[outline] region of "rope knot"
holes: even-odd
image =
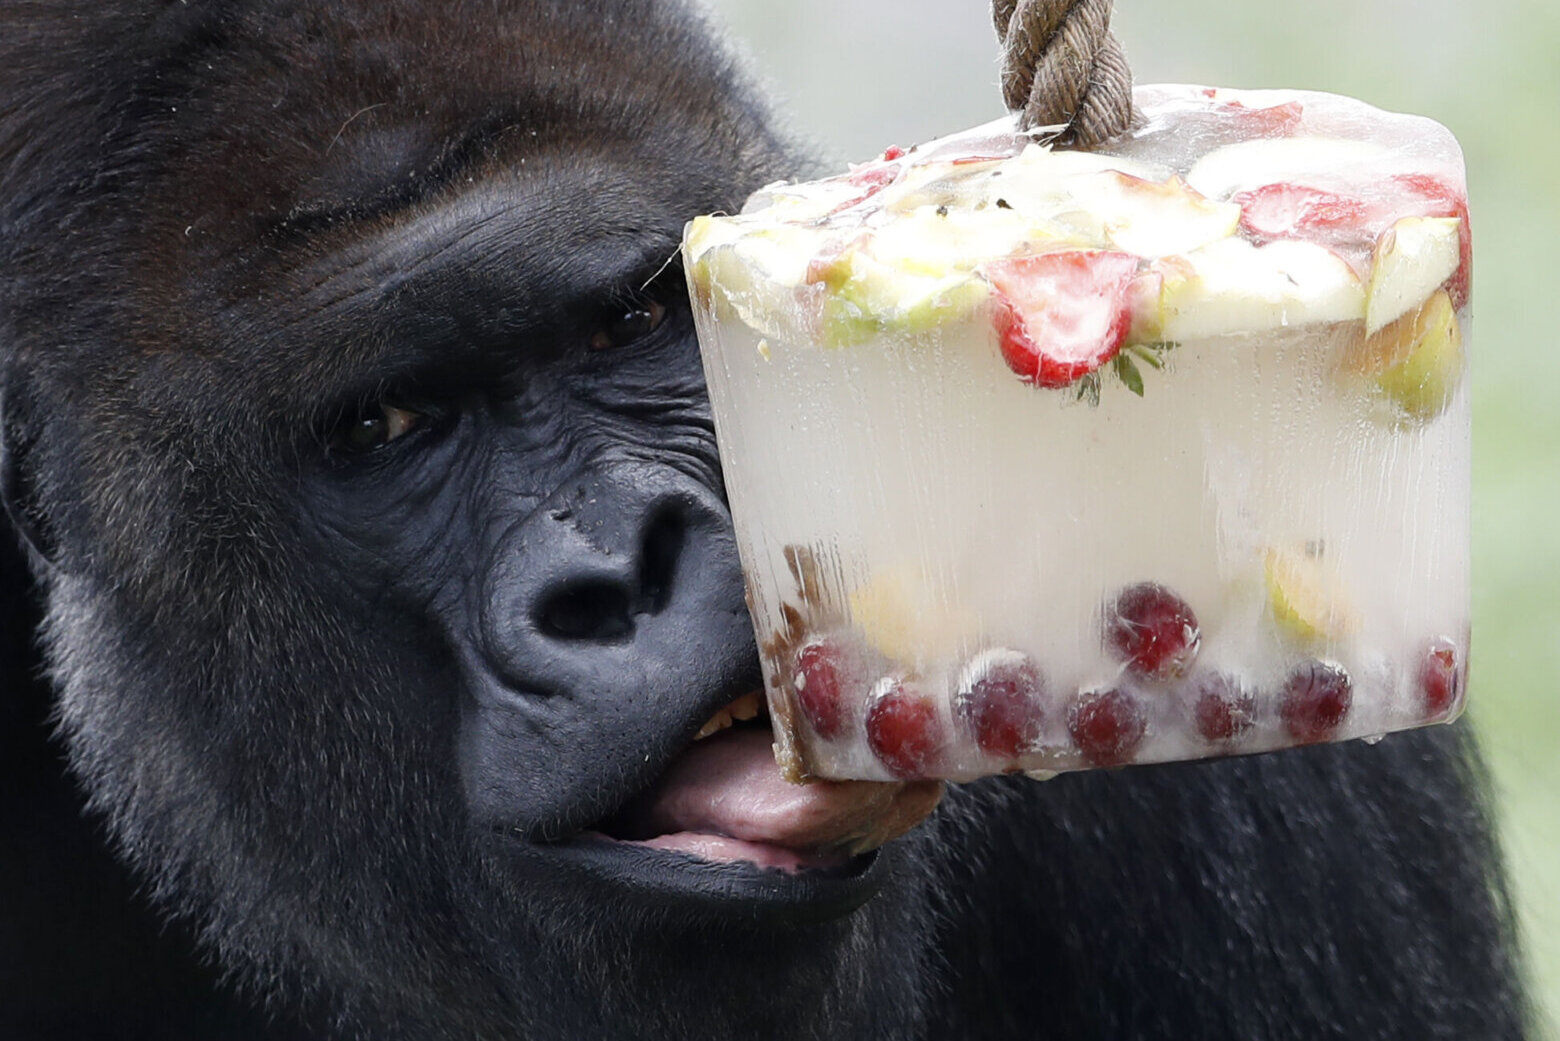
[[[1019,113],[1019,125],[1025,129],[1061,127],[1052,143],[1066,147],[1092,148],[1128,130],[1132,120],[1132,78],[1122,47],[1109,30],[1113,0],[993,0],[993,16],[1003,51],[1002,89],[1007,108]]]

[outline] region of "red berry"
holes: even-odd
[[[1427,718],[1434,720],[1444,718],[1453,712],[1461,700],[1463,681],[1456,645],[1449,638],[1439,637],[1428,643],[1421,662],[1418,677]]]
[[[1346,670],[1336,663],[1312,659],[1302,663],[1293,670],[1286,681],[1281,699],[1280,714],[1287,732],[1298,742],[1311,743],[1329,739],[1345,719],[1352,705],[1352,682]]]
[[[994,322],[1004,360],[1021,379],[1050,388],[1066,386],[1097,369],[1116,355],[1131,328],[1131,285],[1138,273],[1138,258],[1127,253],[1084,250],[1069,250],[1003,259],[982,269],[995,291]]]
[[[1105,609],[1105,639],[1110,650],[1134,672],[1158,679],[1166,679],[1183,675],[1195,658],[1200,646],[1200,632],[1196,615],[1188,604],[1174,592],[1156,583],[1144,582],[1123,589]]]
[[[1091,763],[1098,766],[1119,765],[1130,761],[1146,735],[1146,718],[1138,699],[1120,689],[1106,689],[1081,693],[1069,708],[1067,719],[1068,730],[1074,743]]]
[[[793,683],[802,712],[819,737],[832,738],[841,732],[846,716],[842,692],[854,670],[844,650],[836,643],[826,640],[807,643],[797,652]]]
[[[960,719],[974,735],[978,746],[989,755],[1008,760],[1015,759],[1036,745],[1041,737],[1044,715],[1045,685],[1037,667],[1030,657],[1015,651],[992,651],[984,654],[973,663],[961,685],[955,704]]]
[[[1231,741],[1249,731],[1255,722],[1255,694],[1234,677],[1222,672],[1208,672],[1193,680],[1194,712],[1195,724],[1199,734],[1210,742]]]
[[[867,715],[865,725],[868,743],[873,752],[895,777],[909,779],[927,776],[936,764],[946,743],[944,729],[934,704],[929,697],[900,680],[890,679],[881,682]]]

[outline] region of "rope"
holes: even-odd
[[[1056,128],[1055,145],[1086,148],[1097,146],[1129,129],[1132,119],[1132,76],[1123,51],[1109,29],[1113,0],[993,0],[994,21],[1003,51],[1002,89],[1007,108],[1020,114],[1019,123],[1023,129]]]

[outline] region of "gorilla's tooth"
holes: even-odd
[[[758,717],[762,707],[760,692],[751,692],[733,702],[727,709],[734,719],[740,721],[745,721]]]
[[[734,721],[732,717],[731,709],[729,707],[720,710],[707,722],[695,736],[695,740],[701,740],[732,726]]]

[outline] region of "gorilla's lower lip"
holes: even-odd
[[[617,841],[597,832],[584,832],[561,844],[540,845],[518,840],[526,859],[553,876],[560,871],[578,872],[583,881],[610,887],[615,897],[640,897],[646,906],[698,914],[738,915],[752,920],[773,916],[777,923],[799,924],[844,916],[868,902],[886,883],[892,850],[874,850],[828,866],[766,867],[747,857],[715,861],[688,849],[658,848],[650,842]]]
[[[587,832],[587,837],[670,852],[681,853],[712,863],[750,863],[756,867],[791,872],[806,870],[840,870],[846,868],[852,858],[839,849],[823,850],[794,849],[773,844],[698,832],[679,832],[659,835],[646,840],[622,840],[597,832]]]

